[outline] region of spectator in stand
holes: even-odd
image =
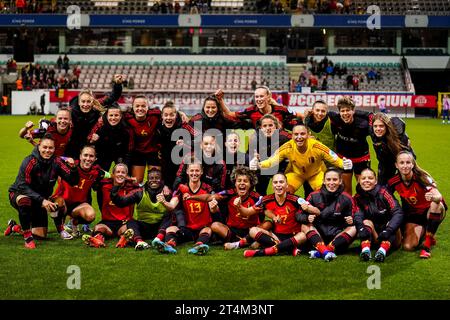
[[[350,7],[352,3],[351,4],[351,0],[344,0],[343,3],[343,10],[342,12],[346,14],[350,14]]]
[[[16,12],[19,13],[23,13],[21,14],[25,13],[26,3],[26,1],[24,0],[16,0]]]
[[[376,71],[372,68],[372,69],[368,71],[367,76],[368,83],[370,83],[371,80],[375,80],[375,83],[377,83],[377,75]]]
[[[334,76],[334,68],[332,64],[330,63],[326,68],[325,70],[327,75],[331,75]]]
[[[61,56],[59,56],[57,60],[58,73],[59,72],[60,72],[62,68],[63,64],[63,61]]]
[[[305,0],[306,12],[307,13],[312,14],[310,13],[315,13],[317,9],[317,0]]]
[[[251,90],[254,90],[252,91],[256,90],[257,84],[257,82],[255,78],[253,78],[253,80],[251,82]]]
[[[67,58],[67,54],[65,54],[63,60],[63,68],[66,72],[67,75],[69,68],[69,61],[70,61],[68,57]]]
[[[12,58],[10,58],[7,62],[7,72],[8,74],[11,73],[17,72],[17,65],[16,61]]]
[[[309,79],[309,86],[311,87],[311,91],[313,92],[317,90],[318,88],[318,80],[316,76],[315,75],[311,75]]]
[[[328,90],[328,83],[327,76],[324,76],[322,81],[321,90]]]
[[[175,1],[174,9],[174,13],[177,14],[181,13],[181,7],[178,1],[176,3]]]
[[[354,91],[358,91],[359,89],[359,81],[360,81],[358,76],[357,75],[353,75],[352,78],[352,83],[353,89]]]

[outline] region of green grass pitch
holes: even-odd
[[[381,272],[381,289],[368,289],[367,282],[370,275],[367,268],[374,263],[364,263],[359,261],[356,241],[349,253],[338,257],[336,261],[327,263],[322,260],[309,260],[306,253],[298,257],[284,256],[244,259],[242,250],[227,252],[220,246],[213,246],[206,256],[191,256],[186,253],[190,245],[180,245],[177,256],[162,255],[153,250],[137,252],[132,248],[122,249],[114,248],[115,241],[109,241],[106,249],[96,249],[85,246],[80,240],[62,241],[55,232],[53,222],[49,222],[51,239],[37,242],[37,249],[33,251],[25,250],[21,236],[2,236],[9,218],[18,219],[16,211],[9,205],[7,189],[14,180],[21,161],[31,150],[31,145],[17,137],[18,130],[31,117],[15,116],[0,116],[1,147],[0,166],[1,170],[0,217],[0,299],[169,299],[174,300],[195,299],[242,299],[246,300],[259,299],[315,300],[324,299],[450,299],[450,222],[445,219],[437,234],[438,243],[432,252],[432,259],[420,260],[417,252],[396,251],[386,259],[385,263],[379,265]],[[437,119],[407,119],[407,130],[421,166],[432,174],[444,196],[450,198],[450,185],[447,162],[450,156],[450,125],[444,125]],[[81,288],[73,290],[67,288],[68,266],[79,266],[81,273]],[[371,165],[376,169],[376,159]]]

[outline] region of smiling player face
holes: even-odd
[[[86,147],[84,148],[83,148],[80,154],[80,167],[84,170],[89,170],[92,166],[96,160],[96,153],[94,149],[90,147]]]
[[[50,159],[53,155],[55,151],[55,148],[54,141],[49,139],[43,139],[40,143],[38,149],[40,154],[42,158],[46,159]]]
[[[339,112],[341,119],[345,122],[343,123],[349,124],[353,122],[353,120],[354,110],[350,107],[349,107],[344,106],[340,108]]]
[[[113,175],[114,181],[114,185],[121,185],[125,182],[128,172],[127,167],[123,165],[117,165],[114,170]]]
[[[202,168],[200,164],[190,164],[188,167],[187,172],[190,182],[195,182],[193,183],[199,182],[202,174],[203,173]]]
[[[281,174],[277,174],[273,176],[272,181],[272,185],[275,195],[281,196],[285,194],[286,194],[288,188],[288,184],[285,176]]]
[[[155,190],[160,188],[162,182],[161,177],[161,173],[156,171],[153,171],[148,174],[148,184],[150,188]]]
[[[163,125],[168,128],[172,128],[175,125],[177,112],[176,113],[176,109],[174,108],[166,107],[168,108],[164,108],[164,109],[161,116]]]
[[[374,189],[377,183],[377,179],[376,178],[375,173],[370,170],[363,170],[358,180],[359,183],[361,187],[364,191],[369,191]]]
[[[269,103],[270,97],[266,89],[262,88],[259,88],[255,90],[254,97],[255,103],[258,109],[262,109],[266,107]]]
[[[293,129],[292,134],[292,138],[295,142],[297,146],[298,149],[305,147],[308,137],[308,132],[306,127],[302,125],[303,126],[295,126]]]
[[[148,108],[147,100],[143,98],[136,98],[133,102],[133,111],[137,119],[145,119]]]
[[[333,192],[337,191],[341,184],[342,184],[342,180],[337,172],[333,171],[330,171],[325,174],[324,180],[324,184],[326,188],[329,192]]]
[[[59,110],[56,117],[57,130],[60,132],[64,132],[69,128],[71,121],[70,112],[66,110]]]
[[[383,137],[386,133],[386,126],[382,121],[377,119],[373,123],[373,130],[376,136],[380,138],[381,137]]]
[[[251,186],[250,178],[246,175],[238,175],[236,178],[235,187],[239,196],[241,197],[245,196],[249,193]]]
[[[318,102],[313,106],[312,111],[313,117],[315,122],[319,122],[323,120],[326,116],[328,111],[328,109],[327,105],[323,103]]]
[[[93,101],[93,97],[90,95],[86,93],[85,93],[80,96],[79,101],[80,110],[84,113],[88,113],[92,108]]]
[[[396,165],[396,167],[402,176],[408,176],[412,175],[412,171],[414,167],[414,163],[412,155],[406,153],[402,153],[397,156]]]

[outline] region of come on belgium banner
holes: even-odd
[[[273,98],[284,105],[291,107],[311,107],[314,102],[318,100],[324,100],[331,107],[336,106],[338,100],[345,95],[351,96],[357,107],[376,107],[383,99],[387,107],[426,108],[434,108],[437,106],[436,97],[429,95],[417,95],[386,93],[334,93],[330,94],[320,93],[305,94],[299,93],[273,92]],[[202,106],[203,100],[212,93],[206,92],[202,93],[198,92],[152,92],[146,94],[149,100],[151,106],[162,106],[166,101],[171,100],[181,109],[190,110],[197,112]],[[231,92],[225,94],[225,102],[231,109],[236,110],[242,109],[250,104],[253,97],[252,92]],[[55,90],[51,90],[50,99],[51,103],[69,102],[72,97],[78,95],[79,90],[60,90],[58,97],[55,93]],[[131,106],[133,93],[127,92],[118,100],[119,104],[124,105]],[[99,97],[105,94],[100,92],[95,95]]]
[[[310,107],[316,100],[323,100],[330,106],[336,106],[338,100],[346,95],[352,97],[355,103],[356,107],[376,107],[384,100],[386,107],[402,107],[425,108],[434,108],[437,106],[436,101],[436,96],[426,95],[418,95],[377,93],[371,94],[355,94],[351,93],[345,94],[311,94],[289,93],[289,101],[288,105],[291,107]]]

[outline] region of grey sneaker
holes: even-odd
[[[65,230],[64,230],[60,232],[60,235],[63,240],[72,240],[73,238],[73,236]]]
[[[147,242],[143,241],[142,241],[137,244],[136,243],[135,250],[138,251],[142,251],[148,249],[152,248],[151,247]]]
[[[336,254],[335,253],[330,251],[331,252],[329,252],[324,256],[324,260],[328,262],[329,262],[337,258]]]

